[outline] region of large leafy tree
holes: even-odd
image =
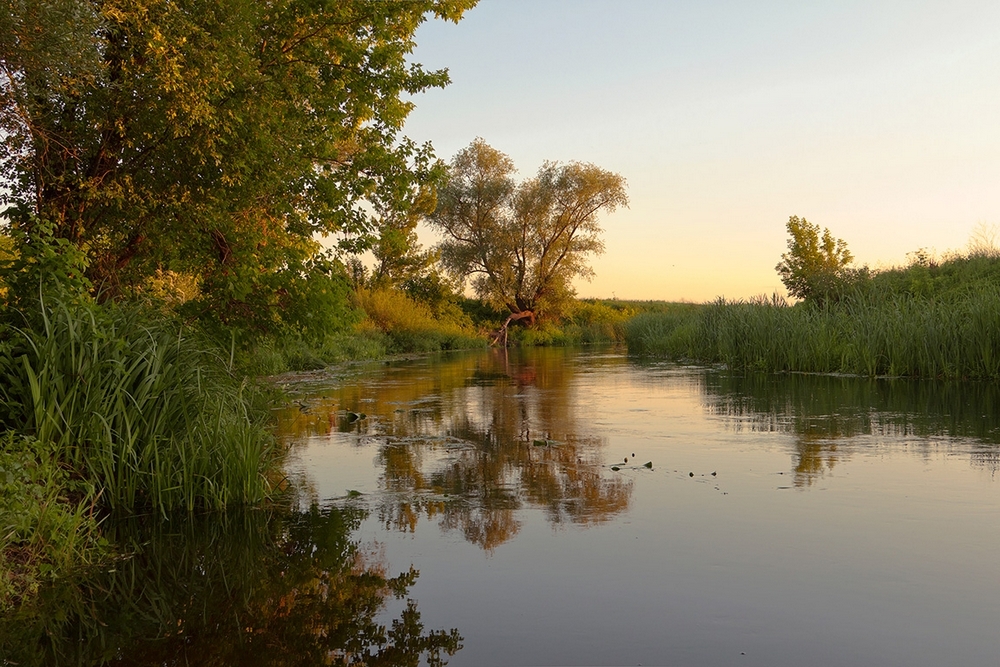
[[[576,277],[593,275],[587,261],[590,256],[604,251],[598,216],[628,204],[624,178],[591,164],[545,162],[534,177],[517,184],[514,179],[515,166],[508,156],[479,139],[458,153],[450,164],[449,178],[439,191],[437,208],[428,221],[446,237],[440,246],[443,265],[456,276],[472,279],[472,286],[480,298],[511,313],[507,321],[521,321],[531,325],[539,315],[556,311],[573,293],[571,282]]]
[[[820,303],[829,298],[850,274],[849,267],[853,259],[845,241],[833,237],[830,231],[797,216],[791,216],[786,226],[789,236],[787,244],[788,248],[775,268],[791,296]]]
[[[316,234],[335,234],[343,246],[354,251],[370,243],[377,218],[404,214],[416,191],[435,175],[430,146],[417,146],[400,134],[415,93],[448,83],[447,71],[429,71],[407,60],[415,45],[414,31],[429,16],[456,21],[476,0],[10,0],[0,19],[0,209],[29,239],[40,221],[87,254],[88,276],[96,289],[112,297],[131,289],[158,268],[196,273],[219,313],[229,314],[281,304],[283,275],[302,276],[318,253]]]

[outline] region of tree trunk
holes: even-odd
[[[509,325],[513,322],[518,322],[527,320],[526,326],[534,326],[536,319],[535,314],[533,310],[523,310],[523,311],[512,313],[505,321],[499,330],[492,335],[491,340],[491,344],[506,348],[507,346],[507,333]]]

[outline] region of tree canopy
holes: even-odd
[[[834,238],[828,229],[824,228],[821,235],[819,226],[797,216],[790,216],[786,227],[790,237],[787,242],[788,248],[775,268],[790,295],[797,298],[822,302],[847,275],[849,266],[854,259],[844,240]]]
[[[51,223],[54,235],[86,251],[88,277],[96,289],[112,297],[135,286],[158,269],[185,271],[200,277],[203,293],[215,295],[219,312],[228,313],[281,302],[283,274],[302,275],[319,250],[314,234],[334,234],[345,248],[357,251],[371,243],[378,219],[404,215],[416,192],[438,175],[429,145],[418,146],[400,134],[415,93],[448,84],[447,70],[429,70],[409,62],[416,29],[429,15],[456,22],[474,0],[13,0],[0,16],[0,184],[0,214],[26,231],[29,243],[38,221]]]
[[[534,177],[517,184],[514,179],[515,168],[511,159],[479,138],[452,159],[447,180],[438,193],[438,206],[428,221],[446,237],[440,245],[443,266],[463,280],[471,277],[474,290],[480,298],[511,313],[510,320],[521,320],[532,324],[539,315],[558,311],[560,304],[573,295],[572,279],[593,275],[586,259],[604,249],[598,217],[601,212],[611,212],[629,203],[622,176],[587,163],[544,163]]]

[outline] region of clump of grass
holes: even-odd
[[[253,406],[255,388],[232,373],[231,358],[175,321],[137,307],[95,304],[86,300],[54,299],[42,304],[28,326],[13,330],[0,352],[0,421],[8,430],[25,433],[58,454],[59,461],[75,475],[94,484],[99,503],[116,511],[221,508],[229,505],[262,501],[269,493],[266,474],[276,455],[275,444]]]
[[[699,307],[695,304],[658,301],[636,301],[589,299],[571,300],[564,305],[560,318],[542,318],[536,326],[528,328],[511,327],[509,340],[515,345],[524,347],[537,346],[567,346],[621,343],[625,341],[626,325],[629,321],[646,313],[686,313]]]
[[[336,332],[311,341],[302,337],[288,336],[260,337],[253,345],[238,351],[236,365],[249,375],[254,376],[274,375],[288,371],[304,371],[321,369],[333,364],[354,360],[376,359],[387,355],[392,344],[391,338],[376,329],[360,327],[352,332]]]

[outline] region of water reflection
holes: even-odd
[[[404,599],[419,573],[413,568],[390,578],[385,559],[377,545],[362,545],[350,537],[365,513],[351,507],[323,509],[314,506],[305,511],[255,511],[174,521],[134,521],[109,527],[109,538],[121,545],[134,545],[137,555],[116,564],[112,570],[43,591],[38,604],[0,622],[0,664],[21,665],[354,665],[417,665],[422,658],[431,665],[439,665],[462,647],[459,631],[425,631],[415,602],[410,599],[389,628],[376,621],[390,598]]]
[[[316,376],[280,416],[291,444],[289,475],[314,479],[317,497],[331,498],[357,488],[371,513],[361,531],[380,536],[393,563],[416,562],[422,571],[419,595],[425,618],[460,618],[467,645],[454,661],[474,664],[884,665],[989,664],[996,654],[997,586],[983,579],[1000,547],[993,526],[1000,515],[991,470],[998,450],[997,390],[992,386],[879,381],[825,376],[737,376],[710,369],[667,363],[639,364],[616,352],[533,350],[505,357],[495,352],[382,365],[344,381]],[[795,483],[803,493],[778,491]],[[471,544],[494,552],[486,559]]]
[[[525,507],[541,508],[553,525],[601,523],[627,509],[632,489],[631,479],[609,474],[603,459],[604,439],[590,433],[579,413],[577,394],[578,355],[570,351],[545,349],[458,356],[386,367],[383,371],[337,388],[314,385],[297,402],[279,413],[280,432],[292,441],[310,437],[328,437],[349,427],[365,443],[377,443],[383,490],[376,512],[386,526],[412,533],[421,517],[437,521],[444,529],[460,532],[467,540],[489,550],[513,538],[521,527],[516,512]],[[344,416],[364,413],[365,417],[347,423]]]
[[[1000,386],[990,383],[955,383],[798,374],[774,375],[762,374],[740,375],[714,371],[705,374],[706,403],[710,413],[727,417],[736,431],[795,433],[794,484],[800,487],[811,484],[850,454],[844,443],[859,436],[872,436],[876,438],[913,438],[913,447],[930,447],[928,439],[938,436],[973,439],[978,442],[970,450],[972,464],[996,472],[1000,459]]]

